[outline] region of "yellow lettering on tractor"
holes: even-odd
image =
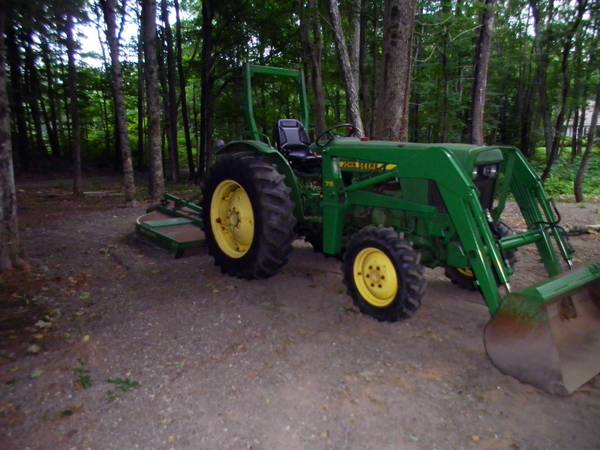
[[[339,166],[341,170],[364,171],[390,171],[396,168],[396,164],[389,164],[369,162],[353,161],[340,161]]]

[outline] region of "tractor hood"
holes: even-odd
[[[402,143],[391,141],[367,141],[351,138],[341,138],[335,140],[324,150],[329,156],[351,161],[374,163],[396,164],[400,162],[402,152],[414,152],[417,158],[419,150],[432,149],[437,149],[448,152],[452,158],[461,166],[467,175],[471,174],[475,166],[498,163],[503,161],[502,146],[481,146],[465,144],[437,143],[430,144],[416,143]],[[361,170],[361,166],[357,166],[356,170]],[[367,164],[366,170],[371,170]]]

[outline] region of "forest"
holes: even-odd
[[[2,118],[2,196],[4,224],[16,213],[13,176],[29,173],[63,173],[73,177],[73,193],[82,194],[82,178],[95,171],[121,172],[126,202],[132,204],[137,197],[160,199],[166,183],[202,183],[216,143],[235,139],[244,134],[241,64],[246,63],[304,69],[311,103],[311,123],[306,125],[313,138],[329,126],[349,121],[370,138],[419,142],[462,142],[515,145],[533,162],[551,195],[579,201],[600,196],[600,158],[594,145],[600,94],[600,61],[598,57],[600,4],[587,0],[443,0],[432,2],[412,0],[285,1],[113,0],[53,0],[42,2],[7,0],[0,9],[1,40],[0,95]],[[266,81],[257,85],[256,112],[262,132],[269,137],[276,119],[293,114],[295,98],[289,86]],[[90,51],[90,40],[100,45]]]

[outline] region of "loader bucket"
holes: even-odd
[[[516,293],[509,294],[504,298],[498,311],[485,327],[484,340],[487,353],[494,365],[502,372],[550,393],[563,395],[570,394],[600,372],[600,262],[560,275]]]

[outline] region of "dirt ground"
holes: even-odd
[[[485,355],[481,331],[489,317],[479,294],[458,289],[445,279],[441,270],[427,271],[428,287],[422,307],[412,320],[386,325],[358,313],[343,290],[339,260],[315,254],[307,244],[298,242],[288,265],[273,279],[249,282],[223,276],[203,249],[178,259],[133,237],[133,221],[145,210],[119,208],[119,196],[71,199],[60,185],[28,182],[19,185],[22,233],[32,270],[9,274],[0,281],[0,449],[463,449],[600,449],[600,380],[598,376],[569,397],[551,396],[499,373]],[[566,224],[600,224],[599,204],[561,205]],[[516,288],[542,277],[535,252],[522,249],[517,263]],[[580,262],[600,258],[600,238],[596,234],[572,238]]]

